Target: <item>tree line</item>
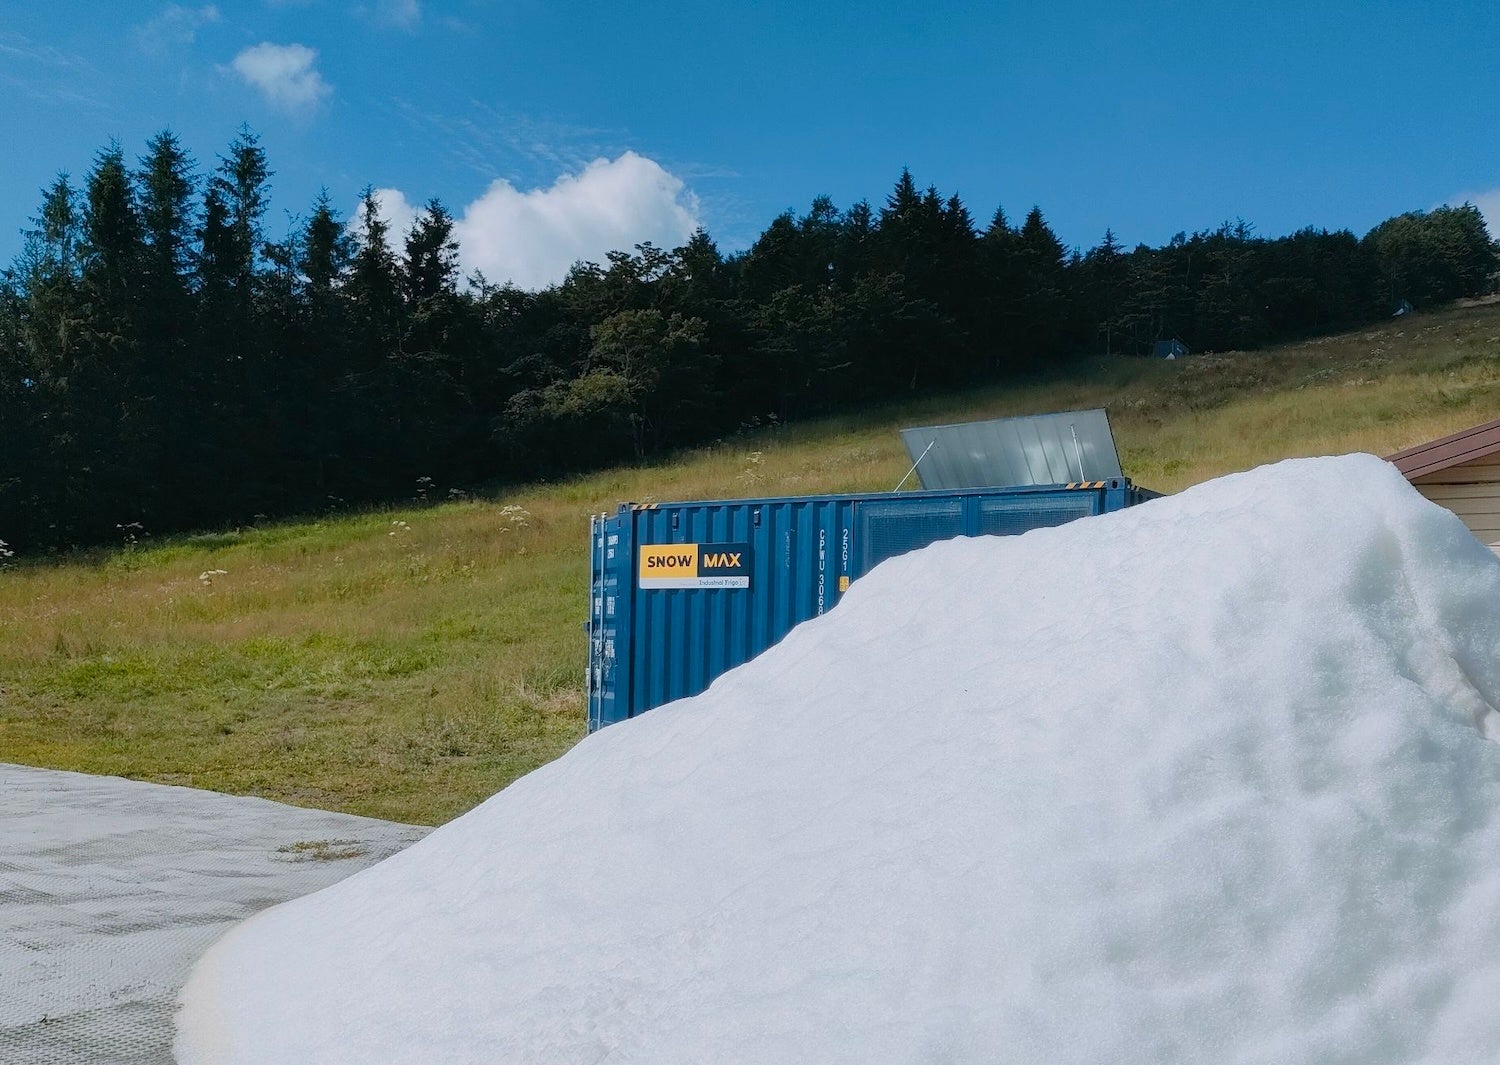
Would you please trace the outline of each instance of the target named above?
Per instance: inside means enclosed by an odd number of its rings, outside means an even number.
[[[117,144],[99,151],[80,188],[64,173],[45,192],[18,259],[0,277],[0,538],[28,553],[108,541],[124,534],[216,527],[457,486],[552,476],[904,394],[1062,371],[1087,355],[1146,355],[1157,340],[1179,338],[1195,351],[1241,349],[1325,332],[1492,289],[1497,251],[1473,205],[1400,214],[1364,235],[1310,228],[1268,240],[1242,222],[1126,250],[1109,231],[1088,251],[1067,248],[1035,207],[1017,223],[999,209],[981,226],[958,196],[922,188],[904,171],[883,204],[838,208],[826,196],[775,218],[746,251],[725,255],[702,229],[675,250],[644,244],[575,266],[562,282],[537,292],[462,275],[452,216],[432,199],[405,233],[393,233],[369,190],[353,220],[342,219],[325,193],[276,240],[265,224],[272,173],[256,135],[244,129],[204,173],[170,131],[154,136],[134,166]]]

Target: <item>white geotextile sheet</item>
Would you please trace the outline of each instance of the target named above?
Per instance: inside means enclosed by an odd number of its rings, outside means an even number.
[[[0,1062],[10,1065],[94,1065],[170,1063],[175,994],[198,956],[232,924],[272,905],[318,890],[402,849],[428,831],[422,828],[192,789],[0,764]]]

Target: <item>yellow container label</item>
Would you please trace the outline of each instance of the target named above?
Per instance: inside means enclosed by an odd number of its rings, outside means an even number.
[[[641,545],[638,556],[637,583],[641,589],[749,589],[751,579],[752,545],[744,542],[713,544]]]
[[[679,545],[644,545],[640,547],[639,572],[643,583],[654,578],[696,578],[698,573],[699,546],[695,544]]]

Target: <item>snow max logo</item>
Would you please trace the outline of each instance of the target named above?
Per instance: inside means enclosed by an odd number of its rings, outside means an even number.
[[[639,548],[637,582],[640,589],[744,589],[750,586],[752,551],[750,543],[644,545]]]

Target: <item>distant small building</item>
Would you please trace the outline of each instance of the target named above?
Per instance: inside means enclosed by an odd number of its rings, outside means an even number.
[[[1495,420],[1398,452],[1388,458],[1426,498],[1454,512],[1481,542],[1500,555],[1500,420]]]
[[[1190,349],[1179,339],[1173,338],[1166,340],[1159,340],[1154,343],[1153,352],[1154,357],[1165,359],[1174,359],[1190,355]]]

